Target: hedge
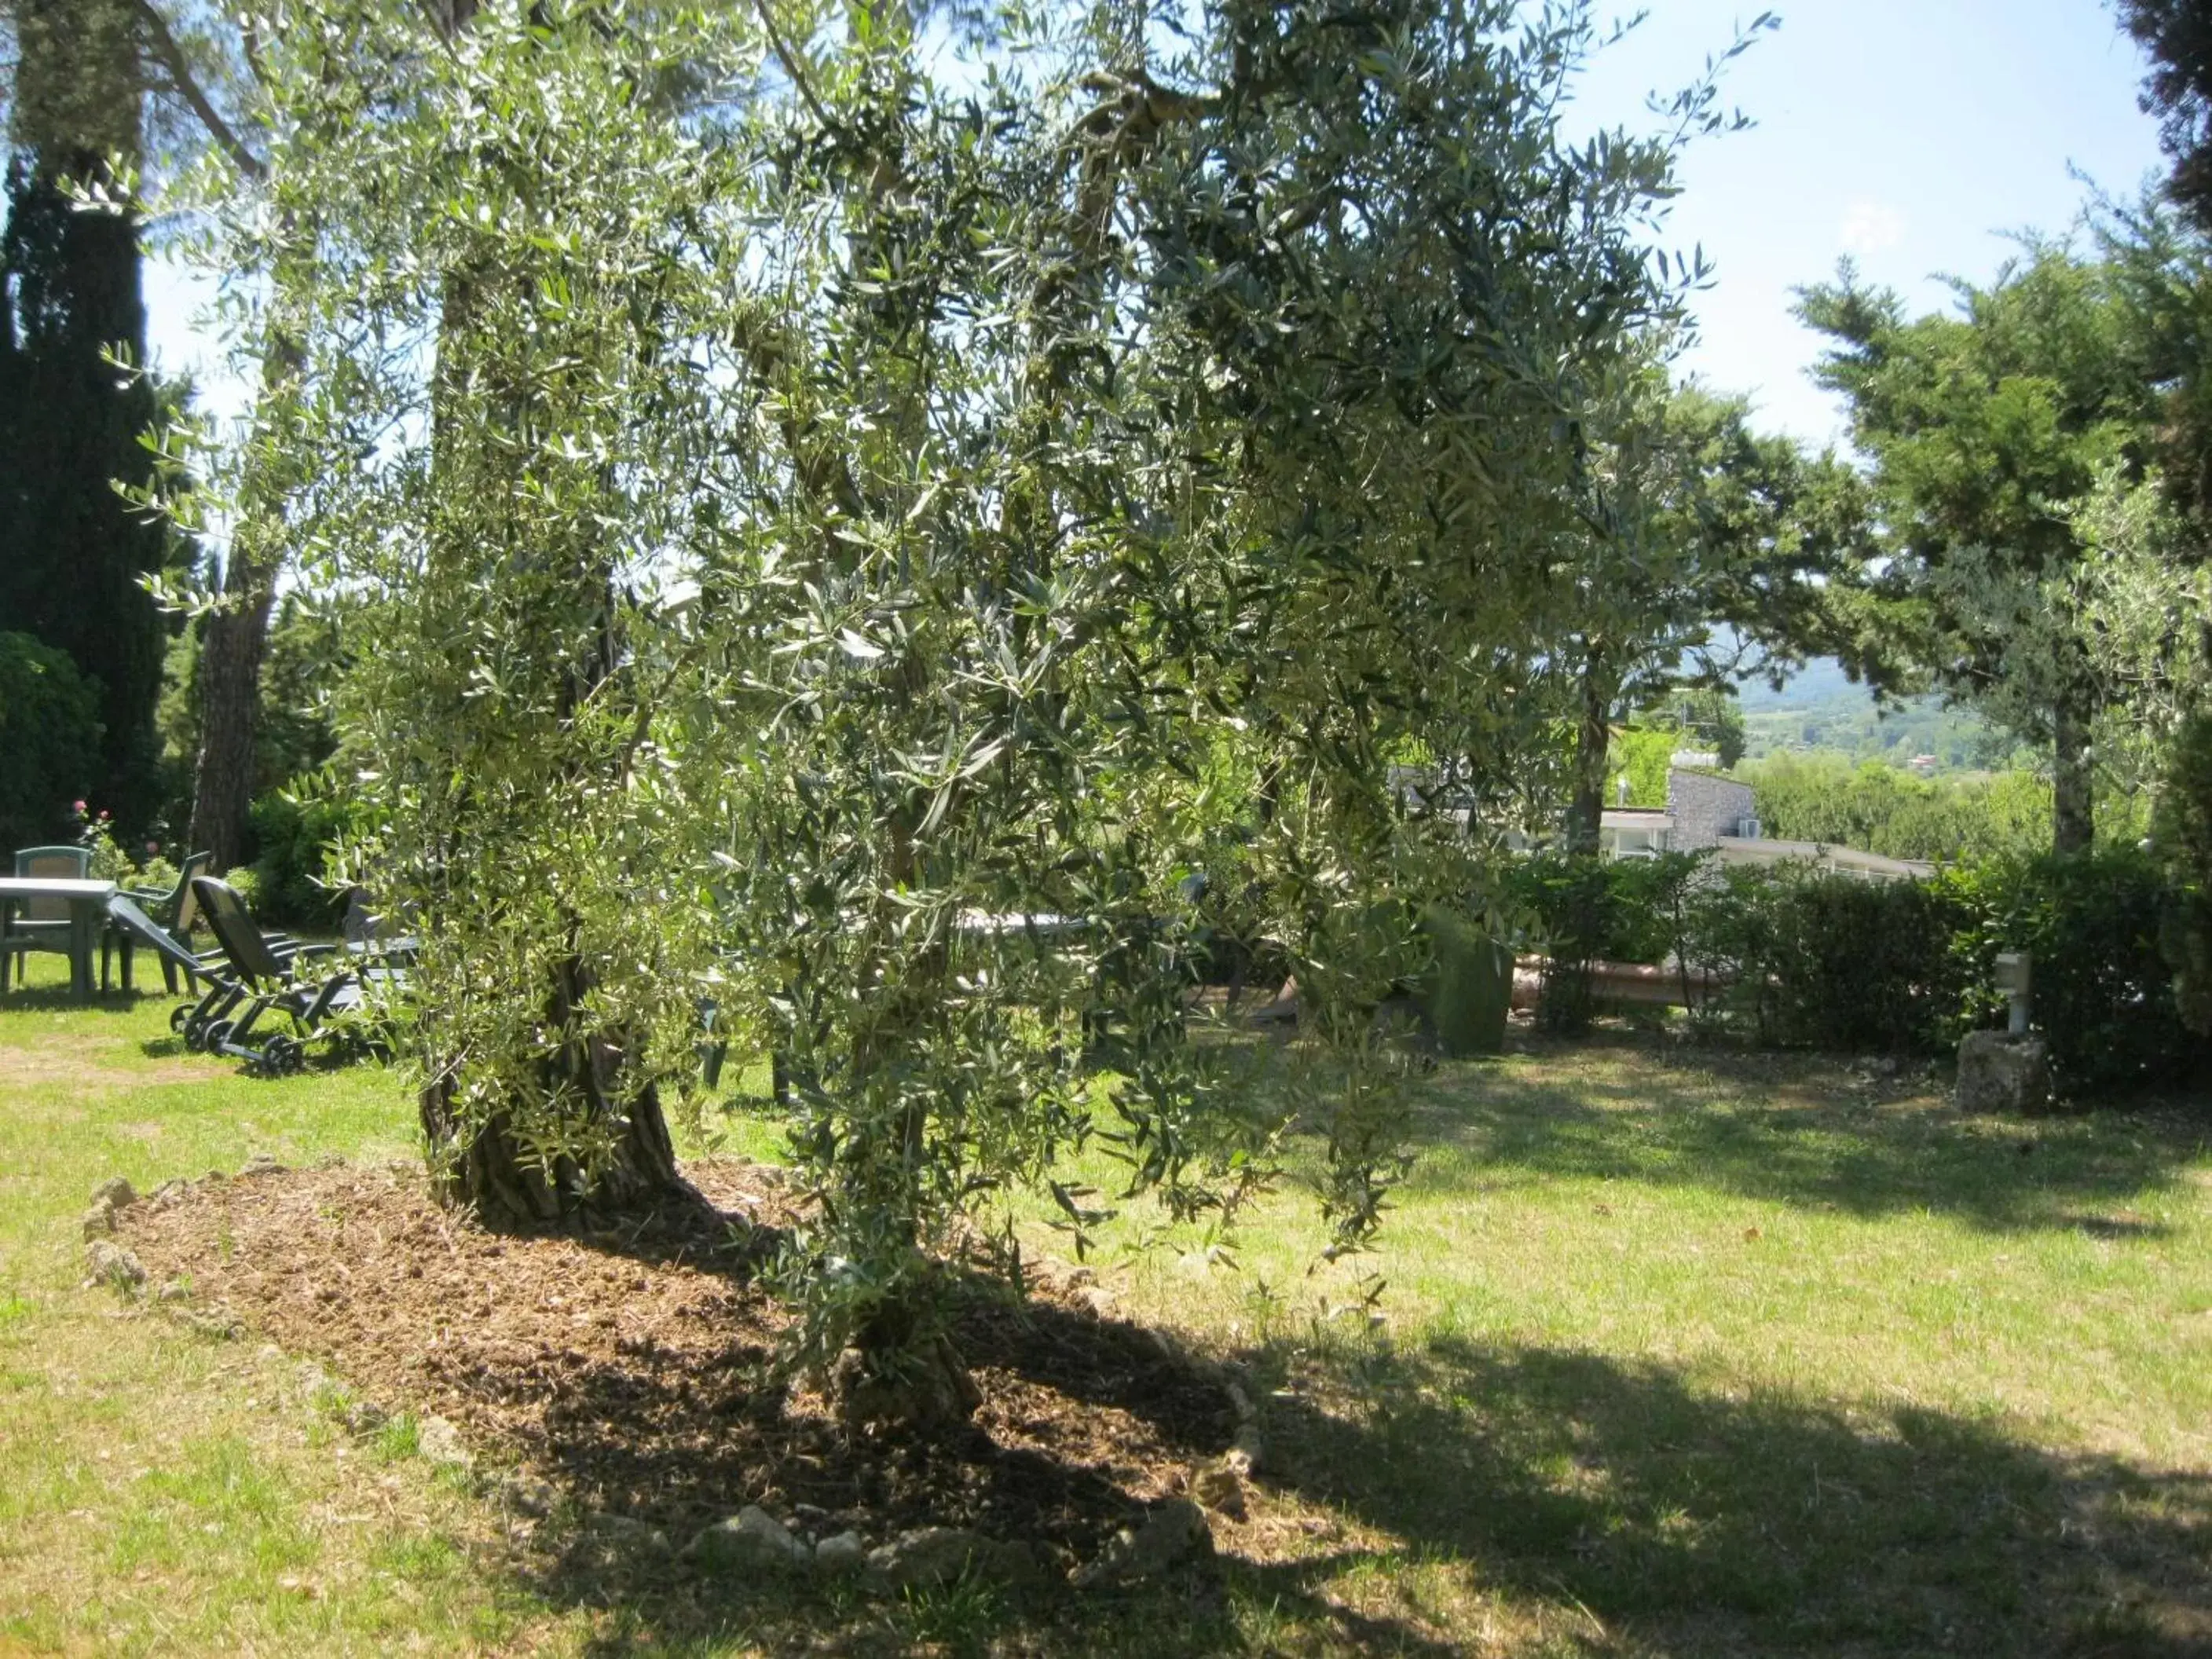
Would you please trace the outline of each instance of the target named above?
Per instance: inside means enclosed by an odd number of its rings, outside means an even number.
[[[1587,961],[1684,962],[1723,984],[1692,1017],[1770,1045],[1910,1054],[1947,1054],[1967,1030],[2002,1024],[2006,1007],[1992,988],[1995,955],[2009,948],[2033,952],[2033,1024],[2050,1043],[2054,1076],[2061,1090],[2079,1098],[2185,1085],[2203,1073],[2208,1045],[2185,1025],[2167,948],[2191,896],[2151,855],[2114,848],[2081,855],[2000,858],[1944,872],[1925,882],[1873,883],[1803,866],[1719,870],[1692,855],[1608,864],[1550,858],[1524,861],[1510,884],[1553,957],[1546,988],[1547,1024],[1572,1029],[1590,1012]]]

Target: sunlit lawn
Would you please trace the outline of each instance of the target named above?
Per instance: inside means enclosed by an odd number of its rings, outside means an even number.
[[[1244,1357],[1265,1395],[1269,1465],[1249,1526],[1221,1525],[1224,1595],[1200,1607],[1100,1601],[1087,1625],[1000,1620],[988,1606],[895,1610],[870,1625],[841,1607],[822,1625],[885,1651],[935,1638],[942,1650],[2141,1654],[2212,1652],[2212,1155],[2183,1110],[2013,1122],[1960,1120],[1926,1084],[1855,1083],[1837,1062],[1673,1052],[1617,1040],[1439,1069],[1423,1095],[1419,1162],[1376,1257],[1317,1270],[1312,1206],[1286,1190],[1238,1238],[1237,1273],[1190,1253],[1124,1248],[1156,1219],[1133,1204],[1094,1263],[1127,1316],[1181,1327],[1194,1345]],[[616,1649],[657,1634],[649,1607],[580,1605],[500,1566],[493,1506],[460,1483],[332,1430],[285,1357],[193,1333],[82,1286],[76,1216],[99,1179],[120,1172],[143,1188],[269,1152],[285,1163],[411,1157],[410,1112],[397,1083],[373,1065],[267,1083],[176,1049],[159,998],[75,1011],[54,996],[59,963],[33,958],[43,991],[0,1002],[0,1651]],[[789,1646],[788,1598],[774,1636],[750,1644],[738,1626],[708,1650]],[[1379,1324],[1358,1304],[1362,1275],[1384,1275]],[[740,1145],[773,1144],[763,1125],[738,1121]]]

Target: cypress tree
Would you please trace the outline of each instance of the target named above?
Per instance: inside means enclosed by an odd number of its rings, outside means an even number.
[[[15,0],[18,55],[10,122],[6,229],[0,242],[0,630],[24,631],[66,653],[96,688],[104,735],[94,772],[97,804],[134,828],[157,810],[161,785],[155,713],[160,693],[165,632],[161,616],[139,581],[164,562],[165,531],[131,510],[115,486],[146,483],[152,459],[139,441],[155,418],[155,392],[149,380],[117,365],[143,362],[146,330],[138,223],[128,216],[81,209],[74,191],[110,184],[112,157],[134,162],[141,152],[141,46],[131,9],[104,0]]]

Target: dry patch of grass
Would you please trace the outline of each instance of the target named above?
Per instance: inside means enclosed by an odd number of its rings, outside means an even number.
[[[559,1620],[483,1565],[499,1545],[492,1512],[417,1458],[382,1458],[332,1428],[293,1359],[260,1343],[210,1340],[86,1284],[76,1219],[93,1184],[119,1172],[147,1188],[172,1176],[240,1167],[252,1154],[395,1156],[405,1152],[403,1104],[372,1069],[262,1084],[239,1078],[234,1066],[172,1052],[164,1001],[115,999],[92,1011],[42,1006],[0,1011],[0,1650],[2,1652],[474,1651],[562,1641]]]

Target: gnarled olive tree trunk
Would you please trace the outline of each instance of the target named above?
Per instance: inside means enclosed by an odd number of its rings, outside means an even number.
[[[583,1111],[618,1127],[615,1153],[587,1170],[573,1157],[536,1158],[504,1114],[471,1125],[456,1110],[456,1078],[437,1077],[420,1091],[418,1103],[425,1139],[436,1153],[433,1175],[440,1200],[497,1227],[520,1228],[653,1209],[674,1198],[690,1200],[697,1195],[678,1173],[672,1141],[656,1089],[649,1084],[625,1093],[624,1060],[604,1038],[581,1037],[564,1045],[544,1063],[545,1087],[581,1101]],[[556,974],[547,1012],[555,1027],[570,1027],[591,985],[587,967],[572,960]]]
[[[480,671],[505,681],[523,706],[550,692],[551,733],[529,720],[473,722],[448,711],[455,751],[447,811],[463,825],[479,808],[468,773],[472,760],[501,769],[510,781],[543,768],[534,784],[542,814],[510,798],[499,803],[501,826],[526,836],[543,832],[572,801],[607,792],[619,799],[626,755],[610,755],[589,726],[611,704],[638,695],[617,627],[613,551],[600,519],[574,508],[552,522],[530,516],[533,497],[574,489],[579,479],[556,449],[576,437],[561,421],[593,418],[559,403],[560,348],[545,348],[554,364],[516,354],[517,333],[536,339],[539,275],[489,252],[463,256],[446,273],[432,398],[432,495],[448,502],[432,520],[430,580],[513,592],[507,632],[485,650]],[[432,1063],[418,1107],[440,1198],[495,1226],[532,1226],[702,1200],[679,1174],[660,1096],[643,1063],[645,1033],[608,1025],[589,1006],[599,980],[577,910],[564,901],[554,925],[561,939],[540,991],[544,1048],[514,1104],[465,1110],[466,1056]],[[538,155],[494,155],[472,183],[488,199],[560,201],[559,167]],[[432,17],[448,36],[471,26],[476,0],[431,0]],[[498,878],[461,860],[433,872],[433,888]],[[621,498],[604,464],[595,481],[601,513],[617,513]],[[471,825],[480,854],[494,853],[499,832]],[[618,384],[617,359],[591,363]],[[557,334],[565,321],[554,306],[546,333]],[[607,349],[586,327],[585,348]]]

